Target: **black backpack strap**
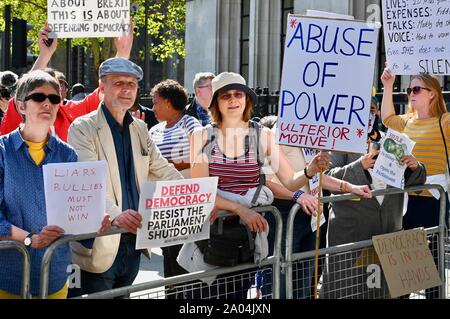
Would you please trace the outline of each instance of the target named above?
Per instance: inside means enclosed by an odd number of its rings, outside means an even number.
[[[207,140],[205,144],[202,149],[203,154],[205,154],[208,158],[209,163],[211,160],[212,150],[214,146],[215,143],[217,143],[217,126],[213,124],[209,124],[205,126],[205,127],[207,134]]]
[[[441,134],[444,144],[445,151],[446,155],[447,167],[450,175],[450,169],[448,153],[446,141],[443,131],[441,121],[442,115],[440,115],[439,120],[439,125]]]
[[[262,168],[264,164],[264,153],[261,142],[260,143],[261,128],[260,124],[250,120],[250,133],[249,131],[251,145],[256,145],[257,153],[257,161],[259,168],[259,184],[251,202],[254,206],[256,203],[263,185],[265,185],[265,176],[263,173]]]

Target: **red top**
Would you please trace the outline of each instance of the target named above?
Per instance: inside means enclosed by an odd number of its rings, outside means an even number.
[[[89,113],[97,109],[99,105],[100,101],[98,89],[97,89],[80,101],[73,101],[69,100],[66,105],[60,105],[54,124],[55,132],[60,139],[67,142],[68,136],[68,131],[69,127],[74,120],[79,117]],[[15,106],[14,99],[10,99],[7,111],[6,112],[0,125],[0,135],[4,135],[11,132],[17,128],[22,121],[22,119]]]
[[[212,148],[209,166],[209,176],[215,176],[219,177],[218,186],[220,190],[226,191],[241,195],[245,195],[249,189],[257,187],[259,184],[260,170],[257,160],[257,151],[252,147],[242,155],[236,158],[230,158],[225,156],[216,143]]]

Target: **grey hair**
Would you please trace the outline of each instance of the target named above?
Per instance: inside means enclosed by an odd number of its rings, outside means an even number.
[[[19,79],[18,86],[16,93],[16,99],[23,102],[30,92],[37,88],[45,85],[49,85],[55,89],[58,95],[60,95],[60,84],[56,79],[46,72],[39,70],[35,70],[37,71],[32,71],[25,74]]]
[[[208,79],[213,79],[215,76],[216,75],[210,72],[200,72],[195,74],[193,82],[193,87],[194,89],[201,85]]]

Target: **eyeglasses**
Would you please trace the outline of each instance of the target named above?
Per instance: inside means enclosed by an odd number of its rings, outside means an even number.
[[[237,99],[241,99],[245,97],[247,95],[243,92],[236,92],[234,93],[225,93],[221,95],[218,96],[219,99],[226,101],[230,100],[233,97]]]
[[[197,86],[197,88],[212,88],[211,84],[207,85]]]
[[[61,98],[60,96],[55,94],[51,94],[47,95],[43,93],[34,93],[30,95],[26,97],[25,97],[24,101],[32,100],[39,103],[43,102],[48,98],[51,104],[60,104],[61,100]]]
[[[64,87],[65,88],[69,88],[68,84],[67,82],[63,80],[59,80],[59,83],[62,88]]]
[[[428,91],[432,91],[428,88],[417,86],[415,86],[411,88],[407,88],[407,93],[408,97],[411,93],[411,92],[415,94],[419,94],[422,88],[423,89]]]

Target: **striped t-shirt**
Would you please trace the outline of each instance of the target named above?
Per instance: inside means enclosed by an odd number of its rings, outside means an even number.
[[[218,188],[221,190],[230,192],[241,195],[245,195],[249,189],[257,187],[259,184],[260,169],[257,160],[257,155],[255,147],[250,146],[248,151],[244,154],[235,158],[230,158],[225,156],[216,143],[212,148],[211,153],[211,157],[209,161],[209,176],[216,176],[219,178],[218,183]]]
[[[169,128],[166,128],[166,121],[162,122],[152,127],[149,132],[151,138],[159,149],[163,157],[170,161],[178,163],[181,162],[190,162],[190,151],[189,136],[195,128],[202,127],[198,120],[193,117],[185,114],[175,125]]]
[[[416,143],[412,152],[416,159],[424,164],[428,176],[439,174],[445,174],[447,166],[446,152],[439,125],[439,118],[435,117],[423,119],[414,118],[410,118],[406,115],[393,115],[385,119],[384,125],[395,130],[403,133]],[[450,152],[449,130],[450,124],[450,113],[444,113],[441,119],[441,123],[448,150]],[[422,194],[428,196],[428,192]]]

